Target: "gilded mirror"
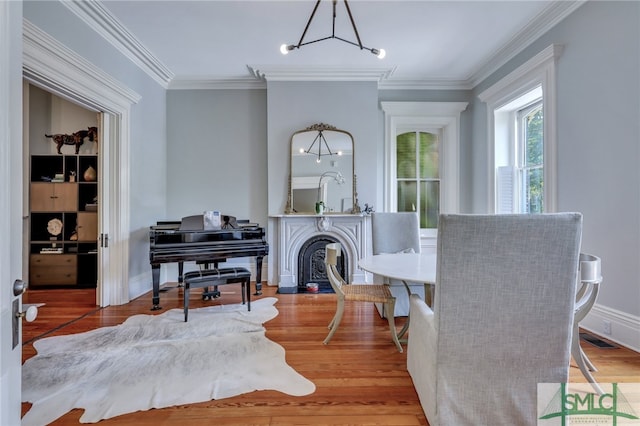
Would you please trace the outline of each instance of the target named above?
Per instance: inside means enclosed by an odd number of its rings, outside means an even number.
[[[360,212],[357,201],[356,182],[354,171],[354,147],[352,135],[348,132],[323,123],[319,123],[294,133],[291,138],[290,151],[290,167],[288,199],[285,214],[307,214],[356,213]],[[322,207],[320,211],[316,210],[319,203]]]

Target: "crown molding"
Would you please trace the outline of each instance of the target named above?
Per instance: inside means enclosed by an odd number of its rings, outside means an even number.
[[[211,90],[234,89],[266,89],[266,82],[253,77],[239,78],[220,78],[197,76],[180,76],[171,80],[168,89],[171,90]]]
[[[552,3],[535,18],[520,32],[486,61],[483,65],[478,68],[467,81],[466,85],[470,87],[474,87],[480,83],[503,66],[510,60],[572,13],[589,0],[559,0]]]
[[[102,108],[114,111],[118,111],[140,101],[141,95],[127,87],[99,68],[95,65],[68,48],[26,19],[23,19],[23,71],[25,78],[32,82],[48,87],[52,90],[71,99],[75,99],[85,105],[95,106],[99,99],[103,103]],[[67,91],[66,87],[80,87],[77,91],[83,93],[83,99]]]
[[[456,80],[436,79],[430,80],[408,79],[396,79],[394,80],[387,80],[379,83],[379,90],[471,90],[473,87],[468,80]]]
[[[175,75],[159,60],[114,16],[105,8],[99,0],[68,0],[59,2],[65,6],[96,32],[158,83],[166,89]]]
[[[391,68],[355,68],[323,67],[319,66],[313,67],[299,67],[263,65],[248,65],[249,72],[257,79],[264,81],[373,81],[380,82],[389,78],[395,70],[395,67]]]
[[[60,2],[70,10],[162,86],[166,89],[180,90],[199,89],[262,89],[266,87],[266,81],[377,81],[379,90],[471,90],[582,5],[589,0],[557,0],[552,3],[504,46],[499,49],[465,80],[434,79],[430,80],[412,79],[390,79],[397,67],[351,69],[332,67],[297,68],[267,65],[247,65],[252,78],[238,78],[210,76],[181,76],[177,77],[163,64],[115,17],[103,6],[100,0],[69,0]]]

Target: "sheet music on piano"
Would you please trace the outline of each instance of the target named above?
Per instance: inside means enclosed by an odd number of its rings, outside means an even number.
[[[219,211],[205,211],[203,214],[203,224],[204,230],[218,230],[222,229],[221,219]]]
[[[162,263],[178,263],[179,273],[178,281],[182,283],[183,268],[184,262],[191,261],[210,264],[217,266],[219,262],[223,262],[230,258],[243,257],[255,257],[256,265],[256,295],[262,294],[262,283],[261,278],[263,257],[268,255],[269,248],[265,238],[265,230],[256,223],[251,223],[247,220],[237,220],[234,216],[221,215],[221,230],[211,230],[205,229],[204,215],[185,216],[181,221],[162,221],[150,227],[150,262],[152,269],[153,289],[152,310],[162,309],[159,304],[160,268]]]

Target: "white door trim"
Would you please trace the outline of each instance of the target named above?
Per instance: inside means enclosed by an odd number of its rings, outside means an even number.
[[[27,20],[23,20],[23,76],[31,83],[75,103],[104,114],[108,125],[102,132],[108,137],[98,143],[102,162],[100,184],[103,197],[109,203],[100,203],[101,233],[108,233],[108,250],[101,248],[98,282],[97,302],[102,306],[126,304],[129,300],[129,239],[130,229],[129,178],[130,110],[132,105],[140,100],[141,96],[118,81],[44,32]],[[108,251],[109,262],[103,263]]]

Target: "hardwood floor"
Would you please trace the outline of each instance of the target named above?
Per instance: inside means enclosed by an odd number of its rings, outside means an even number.
[[[316,392],[308,396],[293,397],[274,391],[259,391],[225,399],[128,414],[100,422],[105,425],[324,425],[428,425],[406,368],[406,353],[398,353],[390,339],[386,320],[381,319],[371,304],[357,303],[347,308],[341,326],[328,346],[321,343],[327,333],[327,325],[335,310],[335,296],[328,294],[313,294],[286,295],[276,294],[276,287],[263,286],[263,297],[277,297],[278,316],[265,324],[267,337],[285,347],[287,363],[316,385]],[[23,361],[36,354],[31,342],[41,337],[82,332],[99,327],[119,324],[133,314],[158,314],[172,308],[182,308],[182,289],[170,282],[160,294],[162,311],[151,311],[151,293],[147,294],[123,306],[114,306],[101,309],[93,305],[94,293],[83,290],[46,291],[30,290],[24,296],[24,303],[46,303],[40,308],[38,318],[32,323],[23,322]],[[583,341],[584,350],[599,370],[594,376],[601,382],[640,382],[640,354],[621,347],[602,349]],[[213,301],[202,301],[198,291],[192,291],[191,308],[223,303],[240,303],[239,285],[226,287],[221,298]],[[52,424],[57,425],[77,425],[82,410],[74,410]],[[570,382],[585,382],[580,372],[572,363]],[[30,404],[23,404],[23,413],[28,410]],[[401,326],[403,322],[400,317],[396,325]]]

